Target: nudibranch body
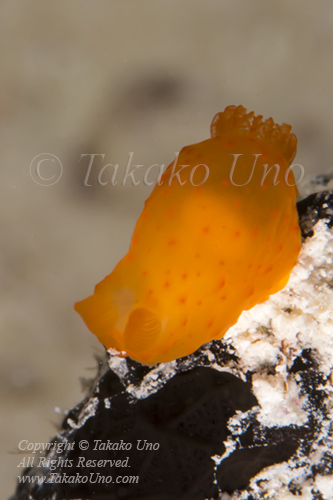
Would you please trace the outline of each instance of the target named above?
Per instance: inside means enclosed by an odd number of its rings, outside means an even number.
[[[297,260],[301,241],[296,204],[297,189],[289,166],[295,156],[297,140],[288,124],[276,125],[271,118],[265,121],[240,106],[229,106],[225,111],[216,115],[211,126],[211,138],[182,149],[176,161],[168,167],[146,202],[135,228],[129,251],[109,276],[96,286],[94,294],[75,305],[88,327],[107,348],[146,364],[169,361],[192,353],[203,344],[222,337],[229,328],[236,323],[242,311],[253,307],[284,287]]]

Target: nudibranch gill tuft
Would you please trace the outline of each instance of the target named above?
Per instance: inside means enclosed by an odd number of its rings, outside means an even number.
[[[192,353],[203,344],[222,337],[230,327],[236,323],[242,311],[253,307],[284,287],[297,260],[301,241],[296,204],[297,190],[290,165],[296,153],[297,140],[288,124],[277,125],[270,117],[267,121],[240,106],[230,106],[213,118],[210,139],[183,148],[174,163],[169,166],[147,200],[135,228],[129,251],[108,276],[96,286],[93,295],[74,305],[89,328],[106,348],[148,365],[169,361]]]

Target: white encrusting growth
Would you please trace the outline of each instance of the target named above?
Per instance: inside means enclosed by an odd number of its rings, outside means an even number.
[[[67,422],[73,429],[77,429],[82,427],[87,420],[92,417],[95,416],[97,408],[99,402],[97,397],[93,398],[90,398],[87,402],[84,407],[81,411],[79,415],[79,419],[77,423],[72,419],[71,418],[67,418]]]
[[[228,331],[226,337],[234,347],[239,360],[238,368],[242,371],[254,372],[252,379],[254,393],[260,405],[256,417],[263,426],[270,427],[292,425],[296,426],[303,425],[308,419],[309,403],[306,396],[302,395],[299,374],[287,372],[296,357],[300,355],[303,349],[309,348],[314,355],[317,365],[317,371],[329,379],[333,371],[333,230],[329,230],[324,221],[320,221],[313,227],[314,235],[303,243],[298,262],[292,272],[288,285],[280,292],[270,297],[268,301],[242,313],[237,324]],[[298,491],[297,500],[313,500],[315,491],[325,500],[331,500],[333,496],[333,475],[316,474],[311,480],[311,467],[320,463],[324,455],[333,448],[332,426],[333,414],[332,384],[328,382],[319,388],[327,394],[327,420],[322,422],[320,433],[308,456],[301,456],[297,453],[289,461],[268,467],[256,475],[250,482],[252,499],[271,498],[277,500],[290,500],[296,498],[287,486],[292,483]],[[226,455],[230,453],[237,438],[234,416],[229,422],[229,428],[233,433],[226,443],[227,447]],[[246,500],[249,494],[247,490],[230,495],[229,500]],[[274,367],[275,374],[268,374],[264,366]]]
[[[286,368],[290,367],[295,357],[299,355],[304,348],[310,348],[316,351],[320,371],[328,375],[332,372],[333,364],[333,231],[328,229],[324,221],[319,221],[314,227],[314,236],[304,242],[298,261],[292,272],[288,285],[280,292],[272,296],[265,303],[257,305],[249,311],[244,311],[236,324],[227,333],[224,339],[230,339],[240,359],[240,365],[243,370],[257,371],[266,365],[274,365],[276,370],[282,377],[287,373]]]

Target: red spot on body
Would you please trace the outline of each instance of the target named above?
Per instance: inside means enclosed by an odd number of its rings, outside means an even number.
[[[201,276],[201,272],[197,272],[196,275],[197,277]]]
[[[183,327],[187,325],[187,319],[183,321],[182,325]]]
[[[253,237],[257,237],[258,235],[258,230],[254,230],[256,231],[253,231]]]
[[[225,264],[226,263],[222,260],[220,260],[219,263],[219,265],[224,266]]]
[[[236,231],[234,234],[235,238],[239,238],[240,236],[240,231]]]
[[[187,273],[184,273],[182,276],[183,279],[185,280],[187,277]]]
[[[225,285],[225,279],[222,279],[219,284],[219,289],[223,288]]]
[[[147,276],[148,272],[147,271],[143,271],[142,274],[143,276]]]
[[[223,185],[229,185],[230,183],[231,182],[227,179],[223,179],[222,182]]]
[[[168,281],[164,283],[164,288],[168,288],[170,285],[170,284]]]
[[[226,296],[224,295],[220,297],[221,302],[222,301],[226,300]]]
[[[265,241],[269,243],[271,240],[272,239],[271,236],[269,236],[265,239],[267,240]]]
[[[168,241],[168,245],[171,246],[175,245],[176,244],[176,240],[175,239],[171,239]]]
[[[200,254],[198,252],[195,256],[196,258],[200,258]]]
[[[266,274],[270,273],[273,269],[273,265],[269,266],[264,272],[264,274]]]
[[[201,300],[197,302],[198,307],[199,306],[203,303],[202,302]]]
[[[273,212],[273,216],[277,216],[279,213],[280,212],[276,209],[274,209]]]
[[[208,322],[207,327],[210,328],[212,327],[213,323],[212,319],[211,321]]]
[[[203,232],[206,234],[210,231],[210,227],[209,226],[205,226],[203,229]]]
[[[186,302],[186,297],[181,297],[179,300],[179,301],[181,304],[185,304]]]
[[[171,208],[167,210],[166,213],[167,216],[171,216],[173,212],[173,209]]]

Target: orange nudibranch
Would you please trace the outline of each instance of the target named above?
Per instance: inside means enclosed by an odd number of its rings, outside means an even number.
[[[169,166],[147,200],[135,228],[129,251],[108,276],[96,286],[93,295],[74,305],[89,328],[106,348],[148,365],[169,361],[192,353],[202,345],[214,339],[220,339],[237,320],[242,312],[265,300],[285,286],[298,257],[301,240],[296,203],[297,190],[290,165],[296,153],[297,140],[288,124],[277,125],[270,117],[267,121],[240,106],[230,106],[213,118],[210,139],[183,148],[174,163]]]

